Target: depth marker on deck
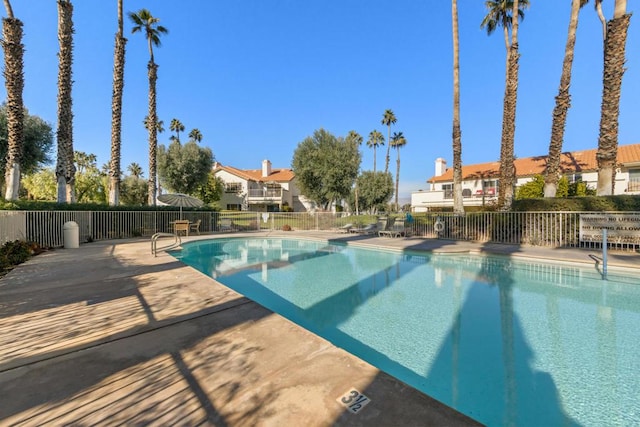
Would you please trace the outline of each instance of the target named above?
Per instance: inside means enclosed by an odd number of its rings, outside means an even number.
[[[352,388],[342,396],[336,399],[336,401],[346,408],[350,413],[356,414],[368,404],[372,401],[366,396],[354,388]]]

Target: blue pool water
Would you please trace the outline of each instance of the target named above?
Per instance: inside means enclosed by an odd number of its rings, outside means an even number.
[[[305,240],[259,238],[192,241],[173,254],[178,259],[363,359],[425,393],[483,423],[491,425],[551,426],[555,425],[620,426],[640,425],[640,278],[611,272],[605,282],[594,268],[582,268],[565,264],[543,264],[509,258],[372,250]]]

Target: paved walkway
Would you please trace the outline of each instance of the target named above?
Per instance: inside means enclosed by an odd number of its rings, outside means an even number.
[[[0,425],[160,425],[307,426],[476,425],[471,420],[380,371],[370,365],[162,253],[153,258],[149,240],[120,240],[86,244],[77,249],[60,249],[40,254],[0,279]],[[288,235],[351,240],[360,244],[437,251],[488,251],[591,263],[597,269],[594,253],[574,250],[552,250],[417,239],[396,239],[320,233],[284,233]],[[347,412],[336,400],[354,387],[372,399],[358,415]],[[634,275],[640,265],[639,254],[610,255],[610,265],[631,268]]]

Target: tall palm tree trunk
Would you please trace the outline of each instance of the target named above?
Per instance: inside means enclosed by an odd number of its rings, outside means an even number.
[[[4,73],[7,96],[7,108],[8,146],[6,162],[5,179],[6,189],[5,200],[18,200],[20,180],[20,165],[22,158],[24,135],[23,120],[24,122],[23,89],[24,85],[23,60],[24,47],[22,43],[22,22],[14,17],[9,1],[5,0],[8,17],[3,19],[3,43],[5,67]]]
[[[387,147],[385,161],[385,174],[388,172],[390,160],[390,149],[391,145],[390,143],[391,139],[390,128],[390,124],[388,127],[388,137],[387,141],[389,141],[389,144],[388,142]]]
[[[519,12],[518,0],[514,0],[513,5],[511,31],[511,43],[508,51],[507,70],[507,77],[503,109],[503,120],[501,144],[501,155],[499,175],[500,177],[500,187],[498,201],[499,208],[504,211],[511,209],[514,196],[515,177],[514,156],[514,147],[518,78],[519,67],[518,28],[518,10]]]
[[[148,126],[149,134],[149,168],[148,191],[148,204],[153,206],[156,205],[156,186],[157,164],[157,127],[156,98],[156,86],[158,65],[151,59],[148,64],[149,92],[149,112],[148,116],[150,125]]]
[[[515,127],[517,95],[519,60],[518,44],[512,44],[509,51],[508,69],[503,108],[503,116],[500,165],[499,173],[500,179],[500,185],[498,203],[501,210],[510,210],[514,195],[515,174],[514,159],[514,147]]]
[[[547,164],[545,174],[544,197],[551,198],[556,196],[557,186],[560,173],[560,161],[566,124],[567,114],[570,105],[571,99],[569,91],[571,80],[572,68],[578,23],[578,18],[582,0],[572,0],[571,15],[560,83],[558,94],[555,99],[556,103],[553,111],[553,115],[551,135]]]
[[[625,14],[609,21],[607,28],[607,36],[605,42],[603,80],[603,89],[598,150],[596,156],[598,163],[598,172],[597,195],[614,195],[615,172],[616,166],[618,139],[618,129],[619,107],[622,81],[624,70],[626,38],[631,15]]]
[[[464,214],[464,210],[462,192],[462,164],[461,155],[462,151],[461,138],[460,113],[460,96],[459,73],[459,38],[458,23],[457,0],[452,0],[452,21],[453,43],[453,123],[452,131],[453,157],[453,178],[454,182],[453,193],[453,209],[455,214],[459,215]]]
[[[113,83],[112,108],[111,150],[111,158],[109,172],[109,205],[114,206],[119,205],[119,193],[121,169],[121,136],[122,114],[122,102],[124,83],[125,47],[127,40],[123,35],[123,0],[118,0],[118,31],[115,37],[115,41]]]
[[[396,211],[399,211],[399,187],[400,165],[400,149],[398,146],[397,150],[396,171],[395,193],[395,205]]]
[[[57,140],[58,150],[56,172],[58,186],[57,199],[59,203],[75,203],[75,173],[73,140],[72,84],[72,74],[73,22],[72,18],[73,8],[70,0],[58,0],[58,36],[60,49],[59,54],[58,93],[58,109]]]

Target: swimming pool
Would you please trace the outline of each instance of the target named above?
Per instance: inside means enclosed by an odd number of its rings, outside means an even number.
[[[316,241],[272,238],[232,238],[190,242],[172,255],[178,259],[363,359],[382,370],[482,423],[493,425],[639,425],[640,414],[640,279],[610,271],[606,282],[595,270],[566,264],[539,263],[503,257],[382,251]]]

